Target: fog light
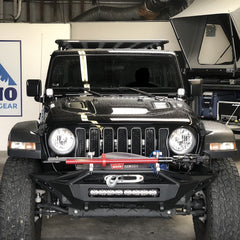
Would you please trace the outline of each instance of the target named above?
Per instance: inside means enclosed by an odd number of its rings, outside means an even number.
[[[224,142],[222,143],[210,143],[210,150],[212,151],[227,150],[237,150],[236,145],[236,143],[234,142]]]

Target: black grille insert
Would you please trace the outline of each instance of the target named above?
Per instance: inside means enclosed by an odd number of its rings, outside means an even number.
[[[118,127],[117,134],[117,151],[120,152],[128,152],[128,133],[127,128],[120,127],[119,129]]]
[[[149,157],[151,153],[155,150],[156,150],[156,143],[155,145],[156,140],[154,139],[156,139],[155,132],[155,128],[147,128],[145,131],[145,156]]]
[[[93,156],[99,156],[100,154],[100,129],[98,128],[90,128],[89,133],[89,148],[90,152],[95,152],[95,155]]]
[[[114,150],[114,130],[111,128],[107,128],[109,127],[105,128],[104,127],[103,134],[103,151],[104,153],[113,152]]]
[[[137,154],[142,155],[142,135],[141,128],[134,127],[133,129],[132,127],[131,134],[131,151],[133,154]]]
[[[164,157],[168,157],[169,155],[168,143],[169,129],[165,128],[161,128],[160,130],[159,128],[159,136],[158,147],[161,152],[162,152],[162,156]]]
[[[77,145],[75,153],[75,156],[84,157],[86,154],[86,130],[83,128],[77,128],[76,131]]]

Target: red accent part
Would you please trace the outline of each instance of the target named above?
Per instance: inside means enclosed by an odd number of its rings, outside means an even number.
[[[111,164],[111,168],[114,170],[122,170],[124,165],[123,163],[114,163],[116,164]]]
[[[106,167],[106,156],[103,152],[102,157],[102,166],[105,167]]]
[[[88,159],[66,159],[66,164],[102,164],[103,168],[104,166],[105,168],[106,164],[143,164],[158,163],[158,159],[151,159],[153,158],[145,159],[140,158],[138,159],[107,159],[105,154],[102,154],[102,158]]]

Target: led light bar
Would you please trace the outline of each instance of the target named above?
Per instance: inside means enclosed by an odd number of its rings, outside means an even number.
[[[110,197],[119,197],[123,196],[128,197],[155,197],[159,196],[159,190],[157,189],[123,189],[125,190],[121,189],[92,189],[89,191],[89,195],[93,197]]]

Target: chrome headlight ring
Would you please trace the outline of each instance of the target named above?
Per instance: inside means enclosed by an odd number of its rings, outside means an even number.
[[[57,154],[64,155],[70,153],[74,148],[76,144],[75,136],[74,135],[69,129],[65,128],[58,128],[54,130],[53,130],[50,135],[48,141],[48,143],[51,149]]]
[[[196,137],[194,133],[191,129],[183,127],[182,127],[174,130],[171,134],[169,138],[169,145],[171,150],[176,154],[187,154],[191,152],[194,148],[196,145]]]

